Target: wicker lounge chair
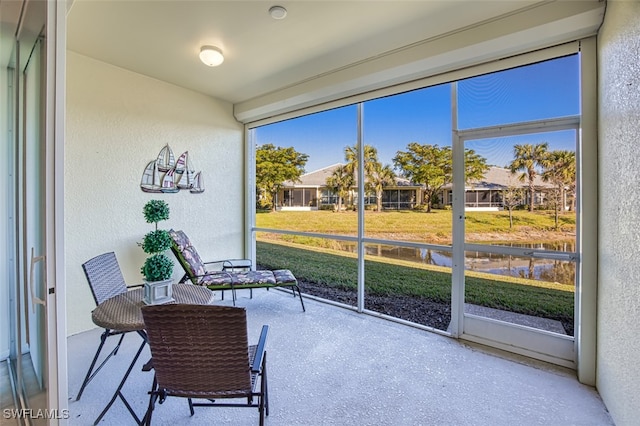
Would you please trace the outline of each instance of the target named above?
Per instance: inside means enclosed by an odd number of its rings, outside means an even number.
[[[216,261],[204,262],[190,240],[183,231],[169,230],[172,240],[172,251],[185,272],[180,282],[190,281],[194,284],[205,286],[212,290],[231,290],[234,304],[236,299],[236,290],[243,289],[282,287],[291,288],[295,298],[297,290],[303,311],[305,310],[304,304],[297,280],[290,270],[253,270],[251,261],[247,259],[231,259]]]
[[[142,284],[130,286],[128,287],[125,282],[116,257],[115,252],[108,252],[95,257],[89,260],[82,265],[83,269],[91,290],[96,305],[99,305],[106,300],[119,294],[126,292],[130,288],[141,287]],[[77,396],[75,400],[80,400],[85,388],[110,358],[117,354],[126,332],[116,331],[105,329],[100,338],[100,343],[84,379]],[[96,368],[96,364],[99,356],[108,337],[120,335],[120,339],[115,347]]]
[[[150,425],[156,401],[162,402],[168,396],[188,398],[190,413],[194,415],[194,406],[258,407],[260,425],[264,424],[264,417],[269,415],[265,345],[269,326],[264,325],[257,345],[248,346],[246,312],[244,308],[212,305],[189,305],[171,304],[142,306],[142,310],[152,359],[146,369],[154,368],[155,373],[147,411],[142,424]],[[207,400],[194,403],[193,399]]]

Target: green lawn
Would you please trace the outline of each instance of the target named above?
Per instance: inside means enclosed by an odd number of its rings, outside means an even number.
[[[496,238],[497,233],[503,240],[521,240],[526,239],[532,242],[543,242],[575,239],[575,213],[568,212],[560,216],[560,228],[556,231],[553,212],[547,211],[515,211],[513,217],[514,226],[510,229],[508,211],[497,212],[466,212],[465,230],[470,239],[477,241],[490,241]],[[365,212],[365,236],[371,238],[438,243],[450,243],[452,226],[452,212],[448,210],[435,210],[430,213],[411,211],[403,211]],[[305,232],[350,235],[357,235],[357,213],[351,211],[338,213],[330,211],[279,211],[277,212],[261,212],[256,215],[256,225],[261,228],[284,229]]]
[[[466,277],[465,302],[531,315],[562,320],[573,319],[574,290],[572,286],[469,272]],[[323,249],[277,243],[257,241],[257,264],[268,269],[290,269],[299,280],[325,284],[355,291],[357,287],[357,258],[352,254]],[[398,294],[427,298],[431,300],[448,303],[451,299],[451,274],[448,269],[386,259],[365,261],[365,286],[368,293],[384,295]]]

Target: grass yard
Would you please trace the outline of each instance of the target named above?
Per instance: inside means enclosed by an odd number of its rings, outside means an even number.
[[[508,211],[496,212],[467,212],[465,225],[466,239],[473,242],[508,241],[542,242],[575,240],[575,212],[568,212],[560,216],[559,229],[555,229],[554,213],[549,211],[515,211],[513,215],[514,226],[510,229]],[[365,236],[369,238],[424,242],[438,244],[451,244],[452,212],[448,210],[435,210],[430,213],[411,211],[403,211],[365,212]],[[256,215],[256,226],[261,228],[282,229],[305,232],[348,235],[357,235],[357,213],[350,211],[341,212],[323,211],[279,211],[277,212],[261,212]]]
[[[572,286],[469,272],[466,278],[466,302],[488,307],[547,318],[567,320],[573,318],[574,290]],[[353,255],[322,249],[258,241],[257,246],[257,263],[268,269],[290,269],[299,280],[356,291],[357,287],[357,258]],[[425,265],[410,265],[406,262],[385,260],[365,260],[365,288],[368,293],[379,295],[398,295],[422,297],[439,302],[449,303],[451,299],[451,273],[444,268],[432,267]]]

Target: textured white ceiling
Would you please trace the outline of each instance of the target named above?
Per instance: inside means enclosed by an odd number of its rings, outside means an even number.
[[[68,16],[67,49],[99,60],[234,103],[242,102],[320,76],[392,51],[534,5],[542,2],[522,0],[502,1],[423,0],[405,1],[257,1],[85,0],[75,0]],[[220,67],[212,68],[203,65],[198,58],[199,48],[206,44],[216,45],[224,51],[226,59]],[[267,10],[275,4],[284,6],[289,12],[284,20],[273,20]]]

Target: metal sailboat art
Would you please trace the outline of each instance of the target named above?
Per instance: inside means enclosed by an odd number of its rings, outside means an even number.
[[[180,191],[181,189],[188,190],[192,193],[200,193],[204,192],[203,178],[201,172],[195,172],[187,151],[181,154],[176,162],[173,152],[167,143],[161,150],[155,161],[150,161],[146,166],[142,176],[140,187],[145,192],[160,193],[158,192],[171,193],[175,193]],[[165,172],[162,176],[160,172]]]
[[[182,174],[177,185],[180,189],[189,189],[193,186],[193,182],[195,171],[193,167],[189,155],[187,151],[181,154],[176,163],[176,173]]]
[[[161,192],[161,183],[158,170],[156,161],[150,161],[147,165],[144,172],[142,177],[140,186],[143,191],[148,192],[156,193]]]
[[[162,183],[162,187],[161,191],[165,193],[174,193],[179,191],[179,189],[176,185],[174,179],[175,169],[168,170],[164,177]]]
[[[193,180],[193,184],[189,191],[192,193],[200,193],[204,192],[204,181],[201,172],[197,172],[194,176]]]
[[[175,163],[176,164],[173,152],[167,143],[160,151],[156,161],[158,170],[162,172],[166,172],[175,167]]]

